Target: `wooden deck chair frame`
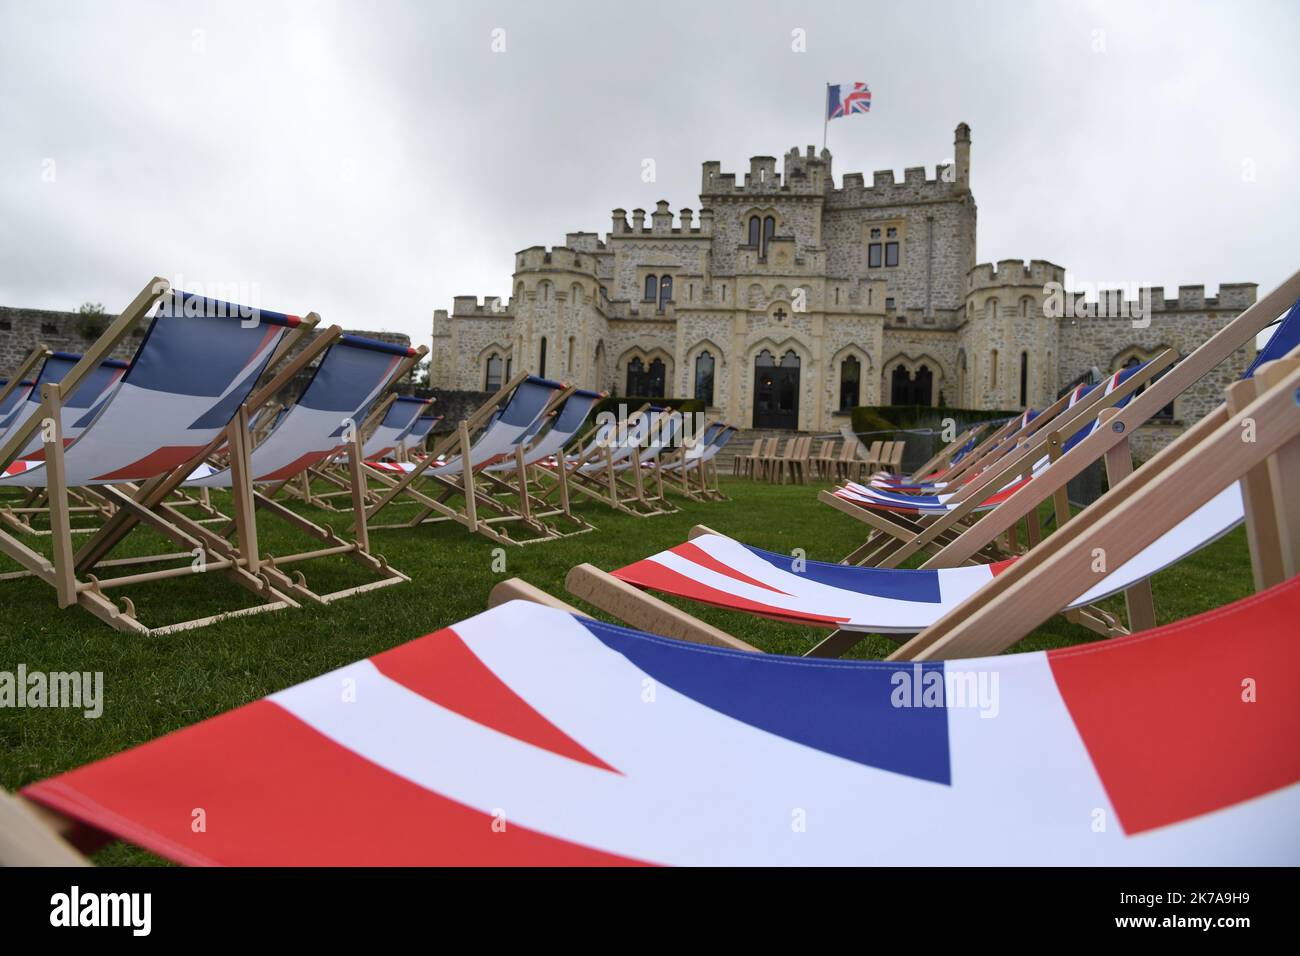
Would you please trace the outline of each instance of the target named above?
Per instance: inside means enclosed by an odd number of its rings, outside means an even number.
[[[483,493],[502,500],[502,507],[510,509],[513,514],[491,521],[504,523],[515,520],[530,522],[540,536],[525,542],[553,540],[591,531],[595,528],[582,516],[573,512],[568,494],[558,495],[558,501],[552,502],[544,497],[545,477],[552,474],[538,462],[530,461],[536,446],[544,440],[546,429],[537,432],[526,446],[522,443],[516,446],[513,467],[498,470],[484,469],[478,473]],[[542,414],[543,419],[555,417],[578,388],[569,383],[551,398]],[[564,530],[547,523],[548,519],[562,520],[569,528]]]
[[[472,436],[488,424],[494,412],[503,407],[517,387],[529,379],[530,373],[522,370],[510,379],[479,408],[460,423],[457,429],[436,445],[426,457],[416,462],[413,469],[398,477],[366,465],[378,489],[377,498],[365,509],[364,518],[375,528],[415,527],[427,523],[454,522],[499,544],[519,545],[554,539],[560,536],[554,529],[487,492],[481,469],[469,466],[469,455],[473,447]],[[373,520],[382,510],[405,499],[419,508],[414,517],[390,524],[376,525]],[[461,455],[465,463],[457,475],[438,475],[427,472],[442,458],[448,459]],[[538,537],[522,539],[512,536],[499,526],[507,522],[518,522],[533,531]],[[554,395],[542,414],[554,408]],[[486,513],[480,517],[480,508]]]
[[[987,426],[987,422],[981,422],[968,427],[951,442],[947,444],[907,477],[911,482],[919,482],[926,476],[939,471],[947,471],[951,466],[951,461],[965,444],[976,438]]]
[[[213,543],[257,535],[256,514],[260,513],[277,520],[321,544],[317,549],[288,554],[264,553],[260,560],[261,568],[280,590],[300,600],[318,604],[325,604],[409,581],[409,576],[393,568],[382,555],[372,552],[365,512],[369,499],[366,468],[362,456],[363,428],[353,428],[346,452],[347,481],[353,519],[349,537],[340,536],[331,526],[318,524],[292,510],[276,499],[281,490],[295,481],[294,477],[270,484],[252,483],[250,459],[254,449],[247,438],[238,446],[232,441],[231,446],[241,457],[239,472],[232,467],[233,482],[242,486],[238,494],[232,489],[233,514],[207,541]],[[300,570],[286,571],[289,566],[332,556],[344,556],[377,576],[377,580],[331,592],[318,592],[309,587],[307,580]],[[422,346],[399,361],[388,381],[394,384],[407,375],[427,354],[427,347]],[[343,335],[342,330],[335,325],[311,342],[311,358],[321,355]],[[237,501],[242,497],[252,502],[253,514],[244,515]],[[300,357],[294,364],[294,375],[305,366]]]
[[[621,427],[622,440],[591,446],[600,424],[594,425],[578,446],[582,450],[572,461],[558,462],[554,486],[542,493],[545,499],[560,495],[577,493],[633,517],[645,518],[676,510],[676,506],[659,504],[647,490],[647,478],[659,470],[643,468],[641,442],[654,442],[667,416],[661,412],[638,440],[638,444],[628,450],[626,443],[639,434],[640,422],[657,410],[649,402],[627,415]]]
[[[694,501],[709,500],[708,461],[705,457],[707,445],[695,459],[688,455],[689,447],[684,442],[667,455],[661,455],[659,466],[661,480],[665,488]],[[695,441],[716,440],[728,427],[721,421],[707,422],[695,437]],[[710,429],[716,430],[712,435]]]

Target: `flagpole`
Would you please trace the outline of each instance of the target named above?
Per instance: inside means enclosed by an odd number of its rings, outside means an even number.
[[[823,138],[823,152],[826,148],[827,138],[827,131],[829,116],[830,92],[831,84],[826,83],[826,95],[823,112],[824,121]]]

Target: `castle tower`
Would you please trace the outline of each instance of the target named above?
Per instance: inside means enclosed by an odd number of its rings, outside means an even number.
[[[1011,410],[1027,407],[1043,408],[1056,398],[1059,322],[1045,317],[1043,306],[1048,283],[1064,283],[1065,268],[1042,260],[1009,259],[975,266],[969,273],[965,323],[959,340],[958,380],[959,404],[970,403],[968,407]]]
[[[513,352],[515,370],[524,370],[553,379],[570,381],[588,387],[597,387],[590,351],[599,335],[599,285],[596,273],[597,261],[593,254],[565,246],[550,248],[534,246],[517,253],[512,285],[514,292],[510,308],[515,317]]]

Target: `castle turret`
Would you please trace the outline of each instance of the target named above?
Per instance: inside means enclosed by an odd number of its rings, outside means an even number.
[[[956,181],[959,187],[969,189],[970,183],[970,159],[971,137],[970,127],[962,121],[955,129],[954,148],[954,155],[956,170]]]

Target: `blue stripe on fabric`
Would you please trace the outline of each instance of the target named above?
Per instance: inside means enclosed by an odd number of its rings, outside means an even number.
[[[532,424],[555,392],[563,387],[558,384],[534,377],[530,377],[517,386],[500,414],[500,420],[505,424],[521,428]]]
[[[552,427],[559,433],[573,434],[579,428],[586,419],[599,396],[589,392],[575,391],[566,400]]]
[[[1259,352],[1244,374],[1242,379],[1252,377],[1258,367],[1266,362],[1282,358],[1300,346],[1300,300],[1297,301],[1285,316],[1264,347]]]
[[[595,637],[655,681],[719,713],[776,736],[866,766],[946,785],[952,783],[947,713],[943,703],[943,662],[905,664],[781,657],[692,645],[578,617]],[[936,706],[917,706],[924,698],[912,692],[917,684],[934,686]],[[894,706],[901,698],[909,706]]]
[[[341,341],[354,348],[367,349],[378,352],[407,357],[413,354],[413,350],[408,346],[399,345],[350,334],[345,334],[340,337]]]
[[[938,570],[888,569],[852,566],[802,559],[798,571],[793,557],[744,545],[747,550],[778,569],[807,578],[818,583],[848,591],[884,598],[926,603],[939,603],[942,599]]]
[[[153,319],[123,380],[139,388],[170,394],[215,398],[223,395],[244,371],[268,336],[268,328],[211,318],[180,315],[160,316]],[[262,365],[269,359],[272,350],[268,349]]]
[[[364,413],[363,403],[368,409],[367,397],[373,395],[394,369],[394,353],[365,346],[355,347],[350,337],[345,336],[331,345],[322,358],[297,404],[317,410],[341,413],[350,416]],[[336,434],[340,434],[343,427],[342,422]]]

